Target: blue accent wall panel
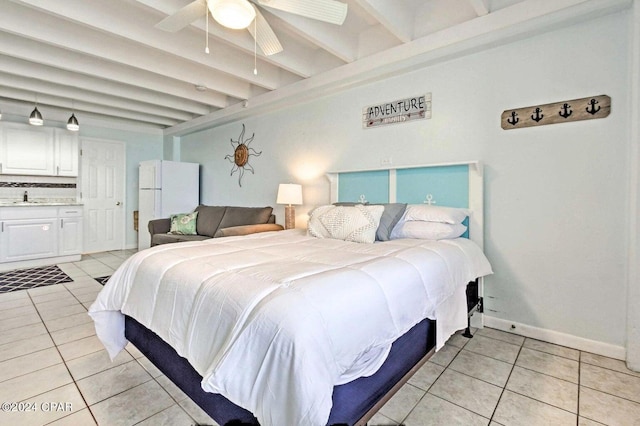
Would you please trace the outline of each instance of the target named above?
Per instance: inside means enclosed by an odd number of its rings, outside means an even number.
[[[358,172],[340,173],[338,183],[338,201],[343,202],[358,202],[363,194],[369,203],[389,203],[389,170],[380,170],[378,171],[368,171]]]
[[[424,202],[428,194],[432,194],[436,206],[444,206],[462,208],[468,208],[469,190],[469,165],[459,165],[455,166],[427,167],[421,168],[397,169],[397,202],[413,204],[420,204]]]

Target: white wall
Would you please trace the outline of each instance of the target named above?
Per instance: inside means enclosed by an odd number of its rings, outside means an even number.
[[[615,348],[625,347],[625,296],[626,234],[628,223],[628,167],[626,155],[629,151],[628,37],[629,11],[612,15],[443,63],[299,106],[181,137],[181,161],[195,161],[203,164],[201,200],[204,204],[275,205],[277,184],[290,181],[304,184],[305,205],[298,209],[298,226],[304,225],[304,213],[314,205],[329,202],[329,185],[324,175],[327,171],[380,167],[380,159],[392,156],[394,165],[410,165],[481,159],[485,165],[485,250],[496,273],[485,281],[485,299],[488,316],[605,343]],[[602,94],[612,97],[612,113],[607,119],[505,131],[500,128],[500,116],[503,110]],[[432,92],[433,96],[433,119],[362,130],[361,111],[364,106]],[[236,175],[229,177],[232,166],[223,156],[233,153],[230,138],[237,139],[244,122],[248,136],[256,134],[252,147],[264,153],[249,160],[256,174],[246,173],[240,189]],[[278,222],[283,222],[283,209],[277,205]]]
[[[628,230],[629,238],[629,252],[627,305],[628,309],[627,322],[627,367],[635,371],[640,371],[640,312],[637,308],[640,297],[640,237],[639,233],[640,227],[640,53],[640,4],[640,0],[634,0],[632,11],[633,15],[633,24],[630,35],[632,42],[629,47],[632,54],[632,59],[630,76],[631,110],[630,136],[631,142],[629,153],[630,165],[630,222]]]

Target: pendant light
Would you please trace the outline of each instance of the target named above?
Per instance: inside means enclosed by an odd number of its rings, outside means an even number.
[[[43,124],[43,119],[42,115],[37,108],[37,101],[34,109],[30,115],[29,120],[29,124],[36,126],[42,126]]]
[[[68,121],[66,126],[68,130],[76,132],[79,131],[79,124],[77,118],[76,118],[74,113],[72,113],[72,114]]]
[[[69,119],[66,125],[66,128],[70,131],[76,132],[79,131],[79,124],[77,119],[75,116],[75,103],[72,99],[72,114]]]

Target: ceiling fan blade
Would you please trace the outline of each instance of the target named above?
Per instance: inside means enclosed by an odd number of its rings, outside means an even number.
[[[283,51],[283,47],[267,21],[257,8],[254,6],[256,12],[255,27],[253,23],[247,28],[265,55],[269,56]]]
[[[169,32],[176,32],[190,24],[199,18],[206,16],[207,11],[206,0],[196,0],[182,8],[173,14],[167,17],[155,25],[156,28]]]
[[[260,5],[307,17],[310,18],[323,21],[337,25],[341,25],[345,20],[347,12],[347,4],[334,0],[257,0]]]

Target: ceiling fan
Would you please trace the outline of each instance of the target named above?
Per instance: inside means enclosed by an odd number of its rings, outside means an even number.
[[[266,19],[260,12],[257,6],[275,9],[302,16],[338,25],[344,22],[347,12],[347,4],[334,0],[250,0],[199,0],[195,0],[158,23],[155,27],[168,32],[175,32],[185,27],[209,12],[218,23],[228,28],[235,29],[247,29],[251,34],[265,55],[272,55],[283,50],[282,46]]]

